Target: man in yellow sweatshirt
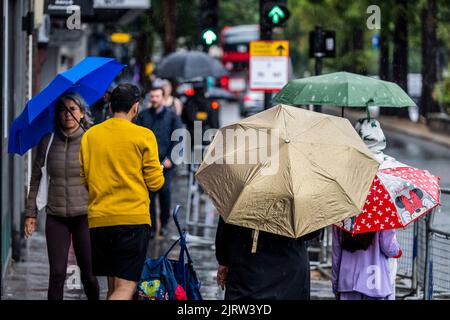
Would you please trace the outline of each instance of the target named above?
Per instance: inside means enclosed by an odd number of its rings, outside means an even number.
[[[89,193],[88,204],[88,214],[92,251],[92,262],[95,276],[108,276],[108,299],[115,300],[131,299],[134,293],[142,271],[150,238],[149,191],[155,192],[163,186],[164,182],[163,170],[158,157],[158,149],[156,139],[152,130],[131,123],[137,114],[140,97],[139,88],[130,84],[121,84],[114,89],[111,95],[110,109],[113,117],[89,129],[83,136],[79,154],[81,179]]]

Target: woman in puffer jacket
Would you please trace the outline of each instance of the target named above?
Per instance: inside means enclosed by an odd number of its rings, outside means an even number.
[[[36,203],[42,173],[41,169],[47,156],[47,171],[49,178],[47,203],[45,207],[46,217],[45,231],[50,270],[48,293],[48,300],[62,300],[64,291],[69,250],[72,241],[77,263],[80,270],[81,281],[88,299],[96,301],[99,297],[99,286],[96,278],[93,273],[91,259],[91,249],[87,215],[87,190],[82,186],[78,156],[82,135],[89,125],[86,114],[87,104],[79,94],[73,93],[65,93],[58,100],[55,106],[55,128],[54,133],[43,137],[38,146],[36,156],[33,164],[29,195],[26,202],[25,221],[25,236],[29,238],[36,229],[38,209]]]

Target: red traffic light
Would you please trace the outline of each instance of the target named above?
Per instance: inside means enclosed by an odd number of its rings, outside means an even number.
[[[222,88],[227,89],[228,89],[229,78],[228,76],[224,76],[220,78],[220,84]]]
[[[212,101],[211,105],[212,109],[216,110],[219,109],[219,105],[220,106],[218,101]]]

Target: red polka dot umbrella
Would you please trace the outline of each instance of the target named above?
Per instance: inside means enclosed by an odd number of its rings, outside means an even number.
[[[379,170],[373,181],[364,206],[362,212],[355,217],[346,219],[335,225],[354,234],[378,231],[388,229],[404,228],[405,227],[440,204],[440,198],[439,177],[432,175],[426,170],[419,169],[408,166],[401,166],[397,167],[390,167]]]

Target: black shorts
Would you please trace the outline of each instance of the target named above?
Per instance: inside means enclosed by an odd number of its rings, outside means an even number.
[[[116,277],[131,281],[139,281],[141,276],[146,257],[147,250],[150,237],[150,225],[122,225],[120,226],[99,227],[90,229],[91,244],[92,250],[92,260],[94,275],[99,276]]]

